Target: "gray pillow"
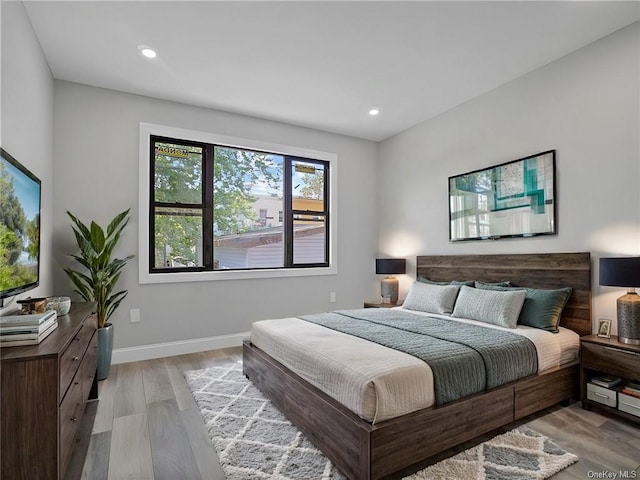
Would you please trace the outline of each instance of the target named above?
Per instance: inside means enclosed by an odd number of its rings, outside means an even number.
[[[527,293],[523,290],[508,291],[486,290],[462,286],[453,311],[453,316],[461,318],[471,319],[504,327],[511,328],[515,328]]]
[[[403,303],[403,308],[431,313],[444,314],[449,314],[452,312],[460,286],[456,285],[436,285],[415,281],[411,287]]]
[[[526,298],[518,320],[519,324],[541,329],[555,333],[559,331],[558,326],[562,312],[572,294],[572,288],[568,287],[552,290],[512,287],[499,287],[494,285],[482,284],[477,283],[476,287],[480,289],[510,291],[517,289],[526,291]]]

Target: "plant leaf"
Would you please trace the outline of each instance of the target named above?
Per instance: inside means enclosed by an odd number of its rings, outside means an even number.
[[[88,228],[75,216],[70,212],[68,211],[67,210],[67,214],[71,219],[81,233],[86,239],[90,239],[90,233]]]
[[[72,222],[72,228],[78,246],[80,250],[80,254],[68,254],[87,271],[83,273],[69,268],[63,269],[75,287],[75,291],[86,301],[95,301],[97,305],[98,324],[102,328],[129,292],[125,290],[112,294],[119,279],[122,270],[135,255],[129,255],[122,259],[112,258],[112,254],[120,238],[121,233],[129,221],[130,208],[115,216],[109,224],[105,236],[105,230],[93,220],[89,228],[70,212],[66,211]]]
[[[129,220],[128,216],[130,211],[130,207],[116,216],[109,224],[107,228],[107,237],[111,237],[118,226],[121,231]]]

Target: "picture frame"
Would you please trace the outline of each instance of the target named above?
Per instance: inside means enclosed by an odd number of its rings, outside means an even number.
[[[599,319],[598,323],[597,336],[603,338],[610,338],[610,334],[611,326],[612,321],[609,319]]]
[[[529,237],[556,233],[556,182],[555,178],[556,150],[550,150],[487,168],[449,177],[449,242],[473,240],[491,240],[514,237]]]

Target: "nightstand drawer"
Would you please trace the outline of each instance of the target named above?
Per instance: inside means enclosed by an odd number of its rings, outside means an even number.
[[[618,376],[634,379],[640,374],[640,353],[610,346],[583,342],[581,346],[581,358],[583,367],[588,368],[605,371]]]
[[[632,396],[620,393],[618,395],[618,409],[625,412],[635,416],[640,417],[640,399]]]
[[[612,390],[590,383],[587,383],[587,399],[599,403],[612,407],[616,407],[616,392]]]

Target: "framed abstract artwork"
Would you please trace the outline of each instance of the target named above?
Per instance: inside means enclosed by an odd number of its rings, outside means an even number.
[[[470,240],[490,240],[502,238],[556,234],[555,150],[551,150],[484,169],[449,177],[449,238],[451,242]]]

